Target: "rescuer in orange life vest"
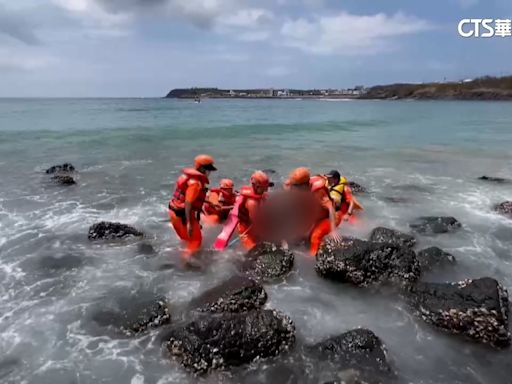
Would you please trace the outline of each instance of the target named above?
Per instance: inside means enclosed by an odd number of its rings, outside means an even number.
[[[219,184],[219,188],[213,188],[209,191],[203,207],[203,211],[205,214],[204,220],[208,223],[213,224],[218,224],[223,222],[227,219],[230,212],[233,208],[235,204],[237,196],[234,190],[234,184],[232,180],[228,179],[222,179]]]
[[[262,203],[266,200],[268,188],[274,186],[265,173],[261,171],[255,171],[250,178],[251,186],[243,186],[240,190],[240,194],[243,199],[238,208],[238,216],[239,220],[237,228],[242,245],[249,250],[253,248],[259,241],[258,231],[256,225],[255,226],[257,218]]]
[[[169,203],[169,215],[170,221],[178,237],[185,242],[187,247],[186,254],[190,255],[196,251],[201,247],[202,240],[201,227],[199,222],[200,216],[207,193],[208,178],[211,171],[216,171],[217,169],[214,165],[214,159],[208,155],[203,154],[195,157],[194,162],[194,168],[187,168],[183,170],[183,174],[177,179],[175,192]]]
[[[319,205],[319,209],[314,211],[315,217],[312,218],[314,224],[309,233],[310,249],[310,253],[312,256],[316,255],[325,236],[330,235],[336,241],[340,241],[340,235],[335,231],[338,225],[341,217],[337,218],[334,205],[329,195],[329,191],[324,177],[318,176],[311,177],[308,168],[301,167],[296,169],[290,173],[289,178],[285,184],[285,189],[306,191],[311,192]]]

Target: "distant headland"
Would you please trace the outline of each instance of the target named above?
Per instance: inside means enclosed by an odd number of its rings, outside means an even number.
[[[338,99],[370,99],[393,100],[406,99],[429,100],[512,100],[512,76],[498,77],[487,76],[474,79],[466,79],[461,81],[421,83],[402,83],[369,87],[359,86],[347,89],[311,89],[307,90],[295,89],[235,89],[197,88],[172,89],[165,98],[191,99],[210,98],[261,99],[292,99],[296,98],[321,99],[329,98]]]
[[[353,89],[313,89],[309,90],[291,89],[276,89],[272,88],[264,89],[234,89],[200,88],[173,89],[167,94],[166,98],[194,99],[199,98],[246,98],[269,99],[274,98],[278,99],[285,98],[356,98],[365,92],[364,87],[360,86]]]

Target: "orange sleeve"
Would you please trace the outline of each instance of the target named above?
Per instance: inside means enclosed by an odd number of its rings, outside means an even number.
[[[332,208],[333,204],[328,194],[325,189],[321,189],[314,192],[314,193],[320,203],[322,207],[328,210]]]
[[[185,196],[185,201],[191,203],[192,203],[196,200],[199,195],[201,191],[201,184],[197,182],[191,182],[187,188]]]
[[[349,204],[352,200],[352,193],[350,187],[346,186],[344,188],[344,194],[345,202],[346,200]]]
[[[248,199],[245,205],[248,211],[251,221],[254,222],[255,219],[257,214],[258,206],[259,205],[257,201],[253,199]]]
[[[215,192],[210,192],[208,195],[208,201],[214,205],[219,205],[219,194]]]

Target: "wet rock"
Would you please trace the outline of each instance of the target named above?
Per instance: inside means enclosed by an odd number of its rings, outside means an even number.
[[[321,276],[341,282],[351,283],[360,286],[365,286],[386,281],[402,284],[411,283],[419,279],[421,271],[415,253],[411,249],[388,243],[378,243],[344,237],[341,243],[324,242],[317,255],[315,269]]]
[[[268,282],[276,279],[285,277],[292,270],[294,261],[294,254],[290,251],[271,243],[260,243],[245,255],[245,260],[241,268],[244,273],[255,280]]]
[[[365,193],[369,191],[363,186],[353,181],[349,181],[348,184],[350,188],[353,193]]]
[[[71,255],[65,255],[61,257],[51,256],[44,256],[39,259],[39,265],[41,269],[52,270],[70,270],[80,268],[85,262],[83,258],[77,256]]]
[[[462,227],[459,221],[453,217],[444,217],[426,216],[424,217],[420,217],[411,223],[410,224],[410,228],[414,231],[418,233],[425,234],[438,234],[452,232]]]
[[[410,203],[411,201],[411,199],[407,197],[389,196],[385,196],[381,198],[383,199],[382,200],[387,202],[397,204],[401,204]]]
[[[451,265],[455,264],[456,261],[453,255],[450,254],[437,247],[429,247],[418,252],[417,257],[420,263],[421,271],[427,271],[439,266]]]
[[[480,177],[479,176],[478,180],[486,181],[495,183],[499,183],[501,184],[510,182],[510,180],[504,178],[488,176],[485,175]]]
[[[157,269],[159,271],[166,271],[176,269],[176,264],[170,263],[166,263],[159,265]]]
[[[115,222],[101,222],[93,225],[89,228],[88,236],[89,240],[109,240],[123,238],[130,236],[140,237],[144,234],[133,227],[128,225]]]
[[[262,172],[266,173],[268,175],[276,174],[277,172],[276,170],[268,168],[269,169],[263,169]]]
[[[507,291],[494,279],[486,277],[481,279],[467,280],[456,283],[419,283],[409,289],[408,298],[412,306],[417,310],[417,314],[426,322],[453,334],[462,334],[471,339],[498,347],[505,347],[510,345],[510,334],[508,328],[508,315],[509,307]]]
[[[66,172],[73,172],[75,171],[75,167],[71,164],[69,163],[65,163],[61,165],[56,165],[49,168],[45,171],[47,175],[48,174],[52,174]]]
[[[21,369],[23,364],[22,360],[16,357],[6,357],[4,356],[0,362],[0,379],[4,380],[5,379],[6,379],[13,373],[18,369]]]
[[[240,276],[234,276],[221,284],[213,288],[208,290],[198,297],[191,301],[190,307],[206,312],[242,312],[256,309],[262,307],[267,300],[267,295],[263,286],[248,278]]]
[[[183,327],[173,330],[170,335],[167,347],[171,355],[179,360],[182,365],[188,369],[197,373],[204,373],[212,369],[223,369],[249,363],[253,360],[275,356],[291,347],[295,341],[295,328],[289,317],[273,310],[261,310],[244,313],[225,313],[214,315],[202,316]]]
[[[394,184],[393,189],[408,193],[414,193],[427,194],[431,193],[431,189],[426,186],[424,186],[413,184],[398,184],[400,185],[395,185]]]
[[[138,253],[145,255],[152,255],[156,254],[156,252],[154,248],[151,244],[145,243],[139,243],[137,247]]]
[[[416,245],[416,240],[413,236],[396,230],[383,227],[377,227],[371,231],[369,240],[373,242],[382,243],[389,243],[405,247],[412,248]]]
[[[55,183],[62,185],[72,185],[76,184],[76,182],[72,176],[64,175],[56,175],[51,178]]]
[[[394,376],[394,372],[387,360],[387,351],[381,340],[370,330],[366,329],[354,329],[337,336],[333,337],[307,348],[312,353],[318,356],[320,361],[326,360],[334,364],[345,379],[350,379],[355,383],[359,382],[370,383],[381,383],[385,377],[390,378]]]
[[[499,214],[507,216],[512,219],[512,201],[506,201],[496,205],[494,208],[495,212],[496,212]]]
[[[101,300],[100,308],[94,310],[91,316],[92,320],[97,324],[103,327],[110,328],[128,335],[133,335],[144,331],[150,328],[154,328],[169,323],[171,318],[169,307],[166,298],[149,293],[120,294],[115,292]]]

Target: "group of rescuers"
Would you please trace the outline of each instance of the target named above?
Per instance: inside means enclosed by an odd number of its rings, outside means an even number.
[[[184,169],[182,175],[177,179],[174,193],[168,204],[170,222],[178,237],[184,242],[186,255],[192,254],[200,249],[202,242],[202,224],[221,224],[226,221],[239,196],[237,232],[244,249],[250,250],[260,242],[265,240],[262,228],[268,228],[268,224],[256,225],[263,219],[258,215],[269,199],[268,188],[275,186],[264,171],[256,171],[251,175],[249,185],[241,187],[239,191],[235,191],[233,180],[222,179],[218,188],[207,189],[210,173],[217,170],[212,156],[202,154],[195,157],[193,167]],[[309,215],[309,221],[301,230],[302,239],[309,240],[309,254],[316,255],[323,239],[328,235],[335,240],[341,239],[337,229],[341,222],[349,220],[354,210],[354,199],[346,179],[335,170],[323,175],[311,176],[309,168],[301,167],[292,171],[284,184],[282,192],[290,194],[297,193],[315,202],[318,208]],[[300,210],[307,205],[298,203],[293,210]],[[289,201],[289,196],[281,201]]]

